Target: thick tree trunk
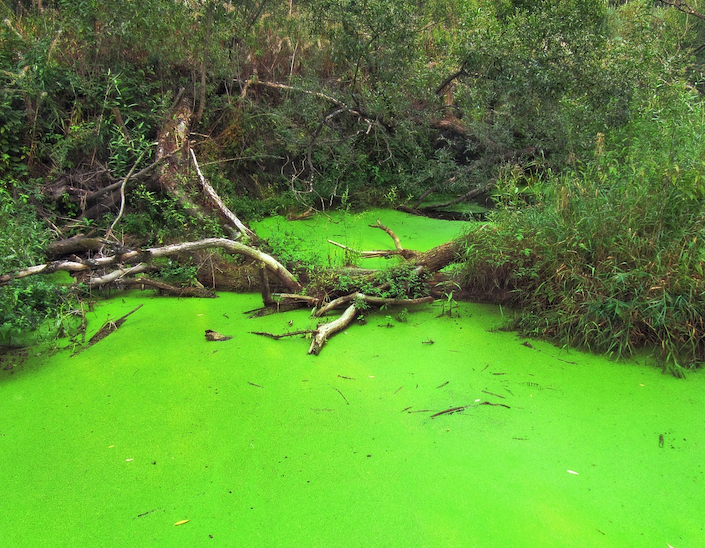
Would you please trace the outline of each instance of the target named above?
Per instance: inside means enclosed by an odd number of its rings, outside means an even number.
[[[436,247],[420,255],[415,262],[417,266],[422,267],[429,272],[434,273],[451,264],[457,260],[461,247],[460,241],[455,240]]]

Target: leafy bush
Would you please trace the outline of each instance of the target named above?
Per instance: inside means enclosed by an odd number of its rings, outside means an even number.
[[[66,331],[72,322],[68,312],[75,303],[71,293],[66,286],[46,278],[26,278],[15,280],[0,287],[0,344],[17,344],[24,340],[27,333],[35,331],[40,327],[46,327],[53,334]],[[30,202],[30,195],[17,184],[4,183],[0,185],[0,272],[11,272],[39,263],[43,258],[43,250],[50,237],[49,233],[37,219],[34,209]],[[18,199],[12,199],[12,192],[17,193]]]
[[[640,348],[656,348],[667,367],[676,374],[705,360],[705,288],[703,266],[705,255],[705,139],[705,103],[684,85],[661,86],[639,105],[640,113],[613,142],[598,134],[594,159],[571,173],[531,180],[536,202],[532,207],[524,204],[517,189],[525,181],[517,171],[506,174],[501,185],[500,208],[492,217],[493,223],[476,229],[467,236],[464,282],[486,290],[499,287],[513,291],[514,303],[522,307],[514,325],[524,332],[621,357],[630,355]]]

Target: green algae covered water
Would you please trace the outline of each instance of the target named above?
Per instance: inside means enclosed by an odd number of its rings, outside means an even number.
[[[15,370],[0,372],[0,545],[10,547],[188,547],[211,546],[284,547],[697,547],[705,545],[705,433],[702,411],[705,400],[705,377],[696,373],[680,381],[641,361],[618,363],[496,330],[503,317],[497,307],[460,303],[453,317],[441,316],[440,304],[413,308],[404,324],[380,313],[334,337],[317,357],[307,355],[308,341],[297,337],[271,341],[249,331],[283,332],[313,326],[307,310],[254,319],[243,313],[261,305],[259,295],[221,294],[218,299],[176,299],[131,292],[102,303],[89,317],[89,337],[108,317],[116,318],[143,304],[119,330],[83,352],[40,353]],[[234,338],[224,342],[207,342],[203,334],[209,328]]]
[[[382,224],[392,229],[399,238],[403,247],[420,251],[425,251],[456,238],[460,234],[467,223],[427,219],[392,210],[384,210],[372,209],[360,213],[332,212],[315,216],[301,221],[289,222],[283,217],[271,217],[255,224],[254,228],[260,237],[282,243],[285,250],[296,257],[327,266],[338,266],[355,261],[359,267],[383,268],[391,264],[389,258],[360,258],[342,248],[329,244],[329,240],[358,251],[385,250],[394,250],[394,244],[389,235],[382,230],[369,227],[379,220]]]

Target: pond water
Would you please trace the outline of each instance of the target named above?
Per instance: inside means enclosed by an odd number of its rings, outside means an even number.
[[[42,351],[14,370],[0,372],[0,501],[0,536],[3,546],[178,547],[218,546],[483,547],[693,547],[705,545],[704,376],[692,373],[683,381],[664,374],[643,359],[623,363],[526,339],[495,329],[503,322],[500,308],[461,302],[448,318],[439,304],[415,307],[404,323],[380,313],[334,337],[317,357],[307,355],[308,341],[295,337],[274,341],[249,331],[283,332],[313,326],[307,310],[253,319],[244,313],[261,305],[259,295],[221,294],[218,299],[178,299],[131,292],[101,303],[89,316],[89,337],[109,317],[114,319],[143,304],[120,329],[81,353]],[[203,334],[209,328],[234,338],[223,342],[207,342]]]

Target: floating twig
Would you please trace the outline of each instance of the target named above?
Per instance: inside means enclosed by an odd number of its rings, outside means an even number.
[[[316,330],[296,330],[298,331],[289,332],[281,334],[275,334],[270,332],[252,331],[249,333],[271,338],[277,340],[286,337],[290,337],[294,336],[301,335],[313,334],[317,332]]]
[[[344,395],[338,388],[334,387],[331,387],[338,392],[345,401],[347,405],[350,405],[349,401],[347,399]]]
[[[117,330],[126,320],[128,316],[129,316],[141,308],[144,304],[141,304],[131,311],[114,321],[107,320],[100,329],[90,338],[87,346],[80,349],[72,355],[76,355],[86,348],[88,348],[104,339],[106,337]]]
[[[478,405],[500,406],[510,409],[509,408],[511,407],[507,405],[499,403],[493,403],[486,401],[479,403]]]
[[[453,414],[461,412],[465,410],[468,406],[457,406],[459,407],[455,407],[444,410],[436,413],[430,416],[432,417],[429,418],[434,418],[438,416],[449,414]]]
[[[552,354],[546,354],[549,356],[561,362],[573,365],[577,365],[577,362],[565,360],[556,356],[550,355]],[[533,349],[539,352],[542,352],[542,350],[534,347],[530,342],[526,341],[522,343],[521,344],[521,345],[531,349]]]

